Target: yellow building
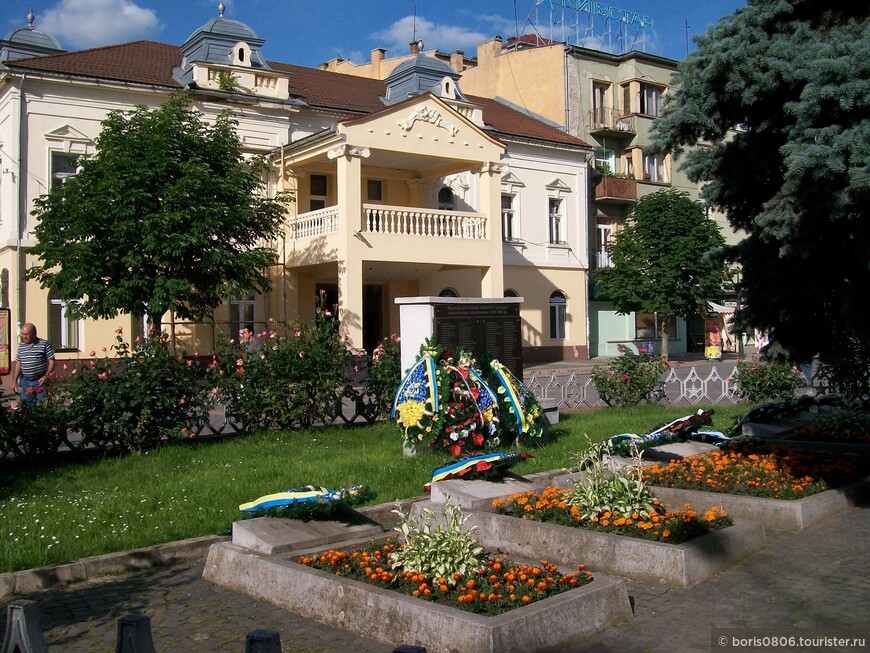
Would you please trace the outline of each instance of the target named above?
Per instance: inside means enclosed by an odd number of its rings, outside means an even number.
[[[679,62],[635,50],[619,55],[552,41],[528,34],[504,42],[499,36],[480,44],[473,59],[460,52],[426,51],[424,55],[449,63],[460,76],[464,92],[507,102],[517,110],[542,119],[592,145],[595,169],[603,178],[596,183],[588,217],[590,270],[611,264],[605,246],[615,236],[639,198],[664,188],[678,188],[697,200],[700,188],[682,173],[671,156],[660,156],[643,151],[650,141],[650,129],[660,110]],[[649,314],[617,315],[611,304],[600,300],[592,284],[588,311],[590,336],[589,349],[591,357],[617,355],[621,346],[637,349],[659,339],[657,316]],[[323,63],[320,68],[371,78],[381,78],[413,56],[418,44],[411,43],[411,54],[387,58],[383,49],[372,50],[370,62],[357,65],[338,59]],[[697,315],[675,321],[669,333],[676,334],[669,349],[674,353],[685,352],[692,340],[703,335],[703,323]],[[734,244],[738,239],[723,214],[708,209],[709,216],[719,224],[727,241]]]
[[[588,191],[587,161],[592,151],[584,141],[499,101],[464,95],[458,74],[446,62],[419,54],[393,69],[383,82],[266,60],[263,41],[245,24],[219,16],[198,29],[180,46],[143,41],[76,52],[61,52],[53,40],[30,27],[11,32],[0,44],[0,265],[5,281],[0,306],[10,310],[13,335],[16,322],[32,321],[66,358],[86,357],[112,343],[117,327],[130,333],[141,329],[141,316],[121,316],[111,321],[67,319],[62,302],[23,277],[31,262],[34,200],[74,171],[67,166],[70,154],[92,154],[106,112],[141,105],[157,107],[173,92],[185,88],[206,119],[228,108],[236,113],[241,141],[248,154],[270,154],[275,166],[268,193],[290,189],[295,195],[273,273],[274,289],[266,295],[239,297],[218,308],[206,324],[181,324],[170,315],[162,319],[190,353],[210,353],[220,332],[235,334],[240,324],[312,318],[316,294],[323,289],[336,305],[353,347],[371,349],[382,337],[398,331],[397,297],[436,295],[491,298],[509,295],[525,297],[521,312],[526,361],[587,358]]]

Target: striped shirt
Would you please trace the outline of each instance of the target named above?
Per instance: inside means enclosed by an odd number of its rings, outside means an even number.
[[[48,370],[48,360],[55,358],[55,353],[50,343],[46,340],[38,337],[37,341],[31,345],[20,343],[18,349],[16,359],[20,364],[22,377],[23,376],[29,380],[34,380],[38,379],[46,374]]]

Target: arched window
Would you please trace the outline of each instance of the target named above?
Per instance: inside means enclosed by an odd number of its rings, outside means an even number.
[[[452,288],[446,287],[439,293],[439,297],[459,297],[457,291]]]
[[[447,187],[443,187],[438,194],[438,208],[442,210],[455,210],[456,204],[455,196],[451,188]]]
[[[512,289],[505,289],[504,293],[504,297],[510,297],[512,298],[519,297],[518,292]]]
[[[551,295],[549,301],[550,327],[550,339],[565,339],[566,335],[565,325],[566,327],[567,305],[565,294],[560,291],[554,291]]]

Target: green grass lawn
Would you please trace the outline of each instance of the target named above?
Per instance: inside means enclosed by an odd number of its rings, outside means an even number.
[[[239,518],[238,505],[265,495],[311,484],[337,489],[362,484],[376,492],[371,503],[384,503],[420,495],[433,470],[450,460],[446,454],[426,454],[410,458],[402,457],[401,437],[395,425],[383,424],[355,429],[336,427],[300,432],[264,432],[249,436],[173,443],[142,455],[86,460],[70,456],[37,466],[13,460],[0,461],[0,573],[68,562],[84,557],[210,534],[229,533],[233,521]],[[586,446],[585,433],[595,442],[623,432],[647,432],[658,425],[690,413],[700,407],[646,405],[632,408],[605,408],[564,415],[551,432],[551,442],[544,448],[525,447],[535,457],[518,463],[514,470],[521,474],[569,467],[571,454]],[[714,407],[714,428],[725,431],[749,408],[743,404]]]

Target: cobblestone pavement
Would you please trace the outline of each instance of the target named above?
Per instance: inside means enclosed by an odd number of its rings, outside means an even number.
[[[632,619],[567,647],[564,653],[619,653],[715,651],[719,648],[711,645],[711,628],[736,628],[734,636],[761,636],[765,633],[745,629],[786,628],[795,636],[823,629],[830,634],[858,634],[866,637],[864,648],[837,647],[745,649],[776,651],[870,651],[870,576],[866,542],[870,527],[870,507],[854,507],[798,533],[767,532],[767,547],[694,588],[684,589],[628,581],[635,613]],[[257,627],[279,630],[284,652],[301,653],[389,652],[395,646],[359,638],[201,580],[202,560],[177,566],[62,587],[16,598],[29,598],[38,601],[49,653],[70,652],[107,653],[114,652],[118,619],[125,614],[140,613],[150,616],[156,653],[242,653],[246,635]],[[0,632],[5,631],[6,601],[1,603]],[[552,615],[553,625],[558,628],[559,615]]]

